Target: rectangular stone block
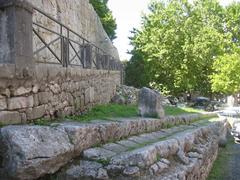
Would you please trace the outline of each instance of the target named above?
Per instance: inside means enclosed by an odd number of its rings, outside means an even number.
[[[33,107],[34,101],[33,103],[34,99],[33,101],[33,96],[29,96],[27,97],[17,97],[9,98],[8,101],[8,109],[10,110],[14,110],[18,109],[27,108]]]
[[[38,97],[39,103],[40,105],[45,104],[46,104],[51,101],[51,100],[53,96],[53,94],[49,92],[40,92],[39,94],[38,92]]]
[[[17,124],[21,123],[21,118],[20,113],[19,113],[16,111],[12,112],[14,111],[0,111],[0,123],[5,125],[10,124]]]
[[[36,107],[28,109],[27,109],[26,113],[27,117],[28,120],[32,120],[40,118],[44,116],[45,112],[45,106],[43,105]]]
[[[0,95],[0,110],[4,110],[8,108],[7,107],[6,97]]]

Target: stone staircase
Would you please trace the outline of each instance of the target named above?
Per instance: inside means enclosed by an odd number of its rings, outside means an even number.
[[[95,179],[169,179],[204,179],[206,178],[217,155],[218,147],[219,133],[226,131],[222,125],[222,122],[210,122],[206,120],[204,120],[187,125],[182,125],[150,133],[146,133],[136,136],[132,136],[126,139],[105,144],[101,146],[88,149],[83,152],[80,158],[79,158],[56,174],[57,179]]]
[[[7,179],[50,179],[54,178],[61,179],[156,179],[205,179],[217,154],[219,140],[225,137],[227,130],[226,121],[213,121],[214,114],[200,115],[202,114],[191,114],[193,115],[170,116],[163,119],[141,118],[115,119],[111,121],[102,121],[98,120],[87,123],[67,122],[59,123],[55,123],[50,126],[33,126],[29,125],[19,126],[8,126],[0,129],[0,138],[2,146],[0,148],[1,159],[0,170],[0,177]]]

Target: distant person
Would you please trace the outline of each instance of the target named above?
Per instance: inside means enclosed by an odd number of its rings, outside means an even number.
[[[187,96],[187,102],[190,102],[191,100],[191,95],[188,91]]]

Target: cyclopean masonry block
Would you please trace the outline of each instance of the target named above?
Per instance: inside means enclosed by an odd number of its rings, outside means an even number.
[[[16,71],[15,71],[17,78],[32,77],[34,70],[33,52],[32,43],[32,6],[28,2],[20,0],[0,0],[0,64],[15,64]]]
[[[162,105],[162,99],[160,93],[158,92],[145,87],[141,89],[140,88],[139,94],[138,107],[139,113],[141,116],[148,117],[158,117],[163,118],[164,116],[164,111]]]

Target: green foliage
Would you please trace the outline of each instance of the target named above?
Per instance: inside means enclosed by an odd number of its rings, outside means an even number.
[[[213,91],[225,93],[235,93],[239,92],[240,88],[240,54],[238,53],[235,53],[231,54],[226,54],[218,58],[214,63],[213,67],[215,71],[215,73],[211,76],[212,86]]]
[[[148,82],[150,81],[150,76],[148,76],[148,71],[147,64],[144,60],[144,59],[140,53],[135,52],[131,60],[126,63],[125,73],[126,73],[125,79],[125,83],[126,85],[130,85],[136,87],[136,88],[147,87],[149,86]]]
[[[115,39],[116,37],[116,33],[115,31],[117,27],[116,21],[112,14],[111,10],[107,7],[107,4],[108,0],[90,0],[89,2],[92,4],[96,12],[100,18],[101,22],[103,26],[103,27],[111,40]]]
[[[141,71],[141,76],[137,73],[130,73],[128,82],[132,83],[136,78],[138,84],[146,84],[151,87],[160,89],[177,95],[186,91],[199,91],[203,94],[208,95],[212,93],[211,86],[211,76],[214,72],[213,65],[214,61],[219,57],[233,50],[233,44],[239,42],[240,29],[239,27],[240,11],[239,4],[235,3],[228,7],[222,7],[217,0],[196,0],[192,2],[185,0],[161,0],[152,2],[149,7],[150,13],[143,18],[142,26],[139,30],[135,30],[131,39],[134,49],[132,52],[133,57],[128,64],[133,69],[130,65],[134,64],[136,66],[144,64],[144,70],[140,69]],[[143,79],[139,79],[145,75],[147,76]]]

